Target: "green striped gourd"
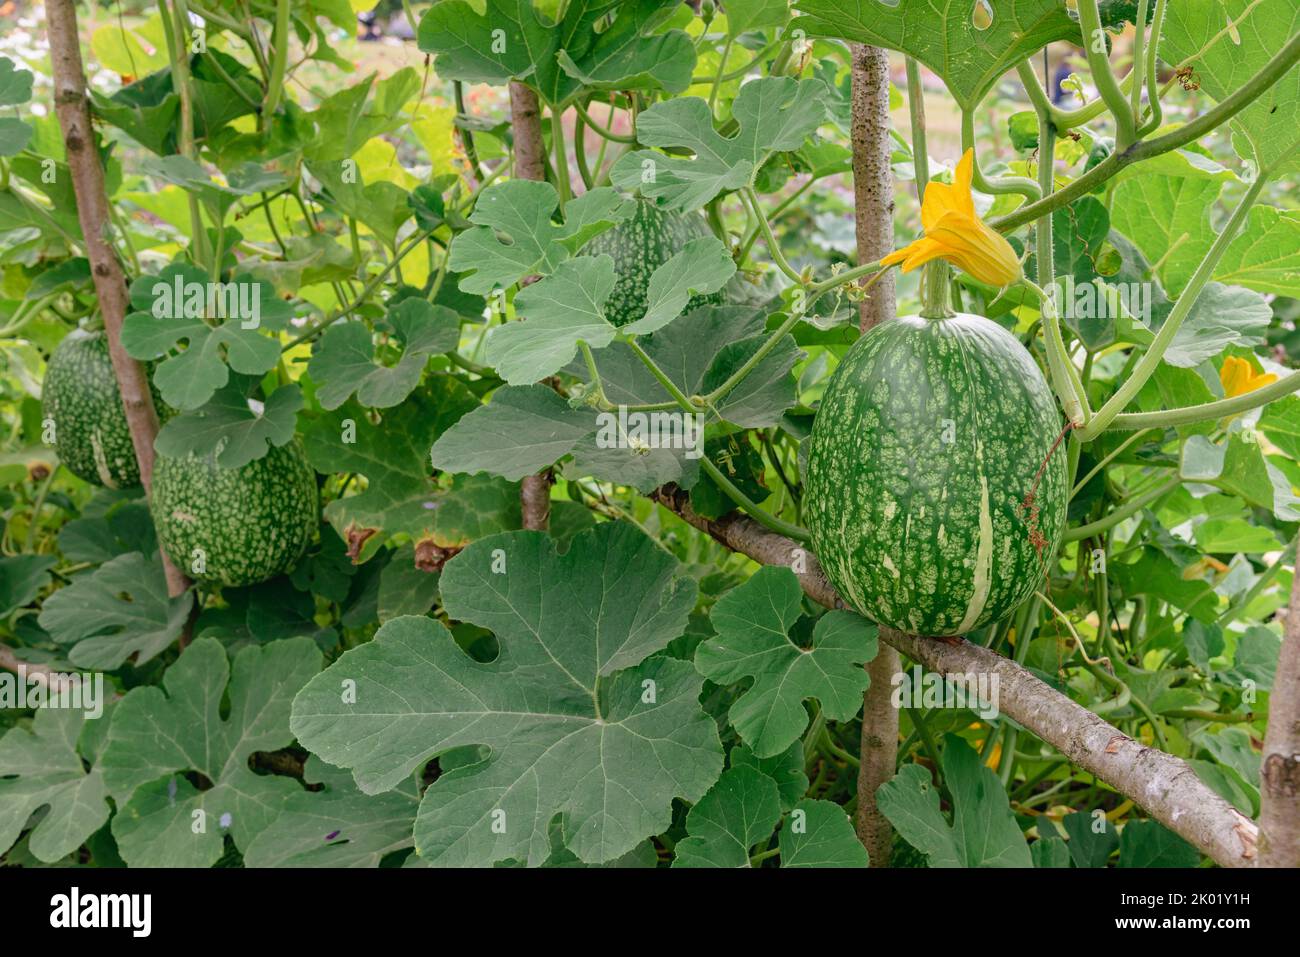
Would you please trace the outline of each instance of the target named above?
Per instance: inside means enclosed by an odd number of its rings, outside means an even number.
[[[829,382],[813,426],[808,462],[805,513],[815,550],[830,581],[857,610],[881,624],[917,635],[961,635],[1004,617],[1043,584],[1046,564],[1060,542],[1067,502],[1067,469],[1063,447],[1052,451],[1062,425],[1053,395],[1034,361],[1017,339],[997,324],[977,315],[958,314],[945,318],[900,317],[873,328],[854,344]]]
[[[697,213],[684,214],[662,210],[651,201],[638,198],[635,212],[630,218],[594,237],[582,250],[582,255],[595,256],[607,254],[613,258],[617,280],[605,306],[606,316],[613,325],[620,327],[643,317],[647,307],[647,289],[652,273],[681,249],[688,241],[712,234],[702,216]],[[687,312],[701,305],[725,302],[722,292],[692,297],[683,311]]]
[[[93,484],[115,489],[140,485],[139,470],[123,405],[112,366],[105,333],[74,330],[59,343],[50,358],[42,388],[43,418],[54,422],[54,448],[61,462],[76,476]],[[154,402],[161,412],[162,404],[155,394]]]
[[[273,448],[263,457],[236,469],[225,469],[215,464],[215,453],[179,458],[157,456],[150,505],[161,545],[175,564],[192,577],[229,586],[244,586],[264,581],[288,570],[301,555],[318,524],[318,499],[314,472],[309,464],[298,438],[283,446]]]

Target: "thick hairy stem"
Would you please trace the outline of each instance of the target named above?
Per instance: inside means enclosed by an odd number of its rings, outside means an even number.
[[[857,253],[859,265],[876,261],[894,250],[893,219],[895,204],[890,158],[892,149],[890,135],[888,53],[874,46],[852,44],[851,135]],[[880,280],[859,306],[860,326],[864,331],[893,316],[896,310],[895,275],[891,272]]]
[[[1136,139],[1136,121],[1126,96],[1115,76],[1107,56],[1105,32],[1101,25],[1097,0],[1079,0],[1078,6],[1083,42],[1094,83],[1097,87],[1101,98],[1114,119],[1117,131],[1116,149],[1124,149]]]
[[[1300,372],[1294,372],[1266,386],[1231,398],[1196,405],[1149,413],[1128,413],[1117,415],[1107,427],[1107,431],[1171,427],[1216,419],[1248,411],[1300,390]]]
[[[121,326],[128,309],[128,291],[122,268],[109,241],[109,206],[86,94],[86,80],[79,45],[74,0],[46,0],[47,24],[55,88],[55,102],[76,198],[77,211],[99,305],[107,334],[111,361],[120,392],[143,485],[147,493],[151,489],[155,440],[159,423],[143,366],[127,354],[121,344]],[[189,587],[189,580],[162,554],[169,594],[178,596]]]
[[[1259,867],[1300,867],[1300,574],[1293,581],[1284,637],[1269,703],[1268,724],[1264,742],[1261,770],[1260,841]]]
[[[289,36],[291,31],[289,0],[276,0],[276,15],[272,37],[273,49],[271,63],[271,71],[264,100],[263,113],[268,123],[278,108],[284,87],[288,57]]]
[[[890,159],[892,151],[889,109],[889,62],[886,50],[856,43],[852,47],[851,136],[857,254],[859,265],[879,260],[892,250],[895,201]],[[896,774],[899,716],[891,701],[891,680],[899,667],[897,652],[883,644],[874,660],[867,667],[871,682],[864,694],[855,829],[874,867],[888,867],[893,836],[891,824],[878,808],[874,797],[878,787]],[[896,315],[895,273],[886,274],[859,305],[860,327],[863,332]],[[913,104],[913,123],[918,122],[918,109]],[[924,155],[916,162],[927,163]]]
[[[1268,90],[1300,60],[1300,35],[1296,35],[1280,50],[1243,86],[1191,121],[1154,139],[1140,141],[1123,150],[1117,150],[1103,161],[1055,193],[1023,206],[991,223],[999,231],[1006,232],[1059,208],[1086,194],[1127,167],[1186,145],[1221,126]]]
[[[194,115],[188,46],[188,17],[183,11],[183,0],[173,0],[171,9],[161,3],[161,20],[168,45],[170,63],[172,70],[172,86],[179,102],[179,113],[177,131],[177,142],[179,153],[195,161],[198,155],[194,137],[193,115]],[[206,228],[199,199],[196,193],[187,190],[187,200],[191,222],[191,257],[196,264],[206,264],[208,256]],[[222,224],[217,223],[218,232]]]
[[[1001,712],[1059,751],[1067,760],[1118,790],[1221,866],[1242,867],[1254,865],[1258,832],[1254,823],[1205,785],[1182,759],[1144,745],[1046,684],[1024,668],[990,650],[965,641],[912,636],[882,628],[880,639],[928,669],[943,674],[997,677]],[[691,511],[687,495],[670,484],[653,495],[658,502],[727,547],[764,564],[792,566],[807,596],[831,608],[847,608],[826,578],[814,556],[790,540],[770,532],[744,516],[734,514],[719,520],[706,519]]]
[[[533,90],[520,82],[512,81],[509,86],[514,144],[514,173],[517,178],[541,181],[545,179],[545,148],[541,126],[541,112],[537,96]],[[525,529],[546,530],[549,524],[551,475],[548,470],[539,474],[525,477],[521,484],[522,523]]]
[[[981,169],[978,152],[974,152],[972,163],[972,182],[975,189],[988,194],[1012,194],[1021,195],[1031,201],[1039,199],[1042,193],[1038,184],[1030,178],[1015,176],[987,177]],[[963,110],[961,122],[961,143],[963,152],[976,149],[973,110]]]
[[[1266,181],[1266,175],[1261,172],[1244,196],[1191,276],[1170,313],[1130,375],[1096,413],[1085,427],[1081,436],[1081,441],[1090,441],[1100,434],[1135,397],[1159,365],[1183,322],[1188,317],[1226,250],[1244,224]]]
[[[916,192],[918,202],[922,202],[929,179],[929,172],[924,95],[919,64],[913,57],[906,57],[907,90]]]

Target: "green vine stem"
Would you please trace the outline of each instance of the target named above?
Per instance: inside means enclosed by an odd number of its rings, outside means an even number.
[[[762,62],[762,60],[774,50],[781,41],[773,39],[745,64],[722,75],[722,82],[728,82],[743,77]],[[692,76],[691,85],[699,85],[712,83],[715,77],[704,75]]]
[[[229,31],[251,46],[251,40],[249,32],[245,26],[237,20],[217,10],[212,9],[199,2],[191,2],[189,7],[205,21],[215,24],[221,28]]]
[[[467,161],[475,179],[479,179],[482,175],[472,130],[466,127],[457,126],[456,129],[462,141]],[[456,113],[458,117],[469,116],[466,106],[462,81],[457,80],[452,83]]]
[[[1146,62],[1144,58],[1144,48],[1146,37],[1146,26],[1150,0],[1139,0],[1135,25],[1133,48],[1133,63],[1130,74],[1135,79],[1130,85],[1129,112],[1136,122],[1141,116],[1141,102],[1143,87],[1143,78],[1146,68]]]
[[[552,134],[552,145],[559,198],[559,208],[562,215],[567,202],[573,197],[564,131],[562,111],[557,107],[550,110]]]
[[[1238,90],[1223,99],[1212,109],[1202,113],[1186,124],[1154,139],[1141,141],[1124,150],[1117,150],[1100,163],[1053,194],[1026,205],[992,222],[993,228],[1006,232],[1064,206],[1086,194],[1127,167],[1186,145],[1224,124],[1259,97],[1300,61],[1300,34],[1297,34]]]
[[[703,410],[682,392],[671,379],[634,338],[629,338],[626,343],[633,352],[674,400],[678,407],[688,412],[695,413]]]
[[[172,85],[181,105],[177,129],[179,153],[193,160],[198,160],[193,131],[193,107],[189,63],[185,32],[189,19],[183,15],[183,0],[174,0],[170,10],[164,4],[161,17],[172,73]],[[187,199],[191,221],[192,243],[192,259],[197,266],[209,261],[206,230],[197,194],[187,190]]]
[[[756,219],[759,228],[762,232],[770,254],[774,262],[785,275],[797,284],[803,284],[804,279],[787,261],[776,238],[773,233],[769,222],[762,210],[757,196],[752,187],[745,187],[740,193],[742,200]]]
[[[33,548],[41,514],[49,492],[60,466],[55,464],[41,483],[32,507],[31,519],[24,540],[23,553],[30,553]]]
[[[1250,187],[1197,267],[1153,341],[1128,377],[1082,429],[1080,441],[1089,442],[1106,429],[1138,393],[1159,365],[1168,347],[1199,298],[1200,294],[1258,198],[1267,178],[1267,173],[1261,173]],[[1147,421],[1141,425],[1157,424]]]
[[[1054,191],[1056,131],[1048,114],[1038,108],[1038,176],[1040,195],[1046,197]],[[1050,213],[1039,218],[1035,223],[1037,280],[1039,287],[1051,288],[1055,280],[1053,218]],[[1057,335],[1059,338],[1059,323],[1057,323]],[[1036,82],[1032,85],[1037,88]]]
[[[578,344],[588,371],[590,379],[590,384],[599,405],[603,409],[607,410],[612,407],[604,391],[603,382],[597,367],[594,356],[590,347],[585,341],[579,340]]]
[[[776,221],[818,181],[836,173],[813,174],[774,208],[767,218],[769,224]],[[756,224],[750,229],[747,222],[747,232],[744,240],[737,255],[737,262],[744,263],[758,237],[762,232],[760,225]],[[747,217],[749,222],[753,222],[754,218],[752,211],[746,206]]]
[[[929,179],[929,170],[924,97],[919,64],[913,57],[906,57],[907,92],[909,111],[911,145],[915,181],[918,202],[922,202]]]
[[[282,353],[304,342],[314,338],[335,322],[351,313],[370,298],[378,287],[397,269],[401,260],[430,236],[434,230],[422,230],[409,238],[404,246],[398,249],[394,256],[380,273],[371,278],[362,289],[358,296],[313,327],[296,336],[282,347]]]
[[[1071,542],[1093,537],[1104,532],[1136,514],[1144,508],[1176,489],[1182,482],[1181,477],[1176,477],[1131,498],[1097,521],[1067,529],[1063,537],[1062,542]]]
[[[808,542],[810,537],[807,530],[781,520],[767,512],[755,503],[714,465],[707,456],[701,456],[700,467],[721,490],[747,514],[769,530],[803,543]],[[634,338],[629,338],[628,344],[632,351],[673,398],[679,408],[689,414],[697,414],[702,410],[676,386],[671,379],[645,351]],[[594,369],[594,359],[591,364]]]
[[[637,142],[635,134],[619,134],[602,125],[591,116],[582,103],[574,101],[572,106],[580,120],[605,140],[622,144],[633,144]]]
[[[205,47],[201,55],[206,63],[222,81],[231,90],[247,105],[256,112],[260,112],[262,108],[262,103],[253,97],[231,77],[211,50]]]
[[[717,388],[702,398],[706,406],[715,405],[739,384],[772,350],[781,339],[795,327],[802,315],[793,311],[749,359]]]
[[[1069,420],[1076,429],[1084,428],[1093,417],[1081,379],[1064,343],[1055,298],[1026,278],[1021,282],[1036,292],[1040,299],[1049,376]]]
[[[733,46],[734,38],[728,30],[728,35],[720,55],[718,68],[714,76],[710,94],[708,98],[708,106],[711,114],[715,111],[718,96],[726,69],[726,64]]]
[[[258,64],[263,76],[263,87],[270,81],[271,69],[262,46],[261,38],[257,28],[254,16],[247,0],[239,0],[239,5],[248,25],[247,32],[249,47]]]
[[[699,459],[702,471],[734,502],[749,516],[769,530],[804,544],[809,542],[810,536],[807,530],[776,518],[751,500],[705,455]]]
[[[1160,126],[1163,120],[1163,111],[1161,102],[1157,64],[1159,42],[1162,32],[1164,16],[1166,8],[1166,0],[1157,0],[1151,27],[1146,53],[1145,75],[1148,94],[1148,118],[1138,130],[1139,136],[1146,136]]]
[[[944,259],[934,259],[923,266],[919,284],[920,316],[932,320],[942,320],[951,318],[955,315],[951,299],[951,268]]]
[[[1098,473],[1136,441],[1152,430],[1148,428],[1143,428],[1127,438],[1119,446],[1104,457],[1083,477],[1076,482],[1071,492],[1071,498],[1075,497],[1092,479]]]
[[[586,153],[586,143],[585,132],[588,126],[579,115],[574,125],[573,151],[579,175],[585,191],[590,191],[594,186],[594,180]]]
[[[988,177],[981,170],[978,156],[974,156],[972,166],[972,185],[982,192],[990,194],[1014,194],[1021,195],[1032,201],[1040,198],[1042,194],[1039,185],[1030,179],[1018,176]],[[974,115],[972,110],[962,110],[961,121],[961,142],[963,152],[975,149]]]
[[[290,29],[290,7],[289,0],[276,0],[276,16],[272,36],[273,50],[263,110],[263,119],[269,121],[278,107],[283,91],[287,64]]]
[[[1234,415],[1254,409],[1300,390],[1300,371],[1296,371],[1264,387],[1235,397],[1176,409],[1156,412],[1120,414],[1107,426],[1107,430],[1144,429],[1179,426]]]
[[[1102,100],[1116,122],[1116,151],[1124,150],[1136,140],[1136,118],[1129,105],[1128,99],[1117,80],[1106,52],[1106,33],[1101,24],[1099,9],[1097,0],[1077,0],[1083,44],[1093,79]]]
[[[1286,547],[1272,564],[1261,573],[1248,591],[1226,609],[1216,622],[1219,627],[1225,628],[1240,617],[1247,609],[1269,586],[1288,563],[1293,565],[1297,551],[1297,538],[1293,537]]]
[[[826,280],[819,282],[810,283],[807,287],[808,298],[805,307],[805,312],[811,309],[812,305],[826,292],[865,276],[881,272],[882,268],[880,262],[876,261],[847,269],[836,273]]]
[[[1051,103],[1047,97],[1027,60],[1023,60],[1016,64],[1017,73],[1023,83],[1032,103],[1037,107],[1040,102],[1046,109],[1056,129],[1060,132],[1082,126],[1106,112],[1106,103],[1099,98],[1088,102],[1072,110],[1064,110]],[[1120,89],[1127,95],[1135,78],[1131,72],[1120,83]]]

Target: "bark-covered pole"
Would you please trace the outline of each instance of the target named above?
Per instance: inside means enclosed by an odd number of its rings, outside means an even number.
[[[511,81],[509,87],[514,149],[514,174],[517,178],[541,181],[545,179],[545,148],[541,127],[541,113],[538,97],[532,89],[519,81]],[[521,486],[522,525],[525,529],[546,530],[549,524],[551,472],[547,470],[538,474],[524,477]]]
[[[887,50],[855,43],[851,47],[851,137],[858,263],[876,262],[893,249],[893,216],[895,205],[892,180],[889,103],[889,64]],[[889,862],[893,831],[891,825],[876,806],[875,790],[896,773],[899,715],[891,700],[893,676],[900,670],[899,654],[889,643],[882,643],[875,659],[867,667],[871,683],[864,696],[855,822],[856,834],[867,849],[872,866],[885,867]],[[892,270],[875,282],[868,297],[860,303],[860,327],[863,332],[894,316],[896,309],[895,276]]]
[[[1119,791],[1222,867],[1250,867],[1256,862],[1258,831],[1256,824],[1203,783],[1184,760],[1138,742],[1050,686],[1013,661],[967,641],[919,637],[882,629],[882,639],[932,672],[962,676],[997,675],[1001,712],[1059,751],[1066,759]],[[790,566],[801,560],[794,570],[806,595],[829,608],[847,608],[814,558],[793,541],[772,532],[737,512],[713,521],[693,512],[686,493],[670,485],[656,491],[654,499],[727,547],[764,564]]]
[[[80,49],[74,0],[46,0],[47,26],[55,92],[55,103],[76,198],[77,211],[95,289],[108,340],[109,350],[144,488],[150,491],[154,461],[154,442],[159,426],[144,367],[126,353],[121,344],[121,329],[129,304],[126,280],[110,240],[110,214],[102,167],[97,152],[86,90],[87,85]],[[183,593],[190,583],[183,573],[162,553],[169,593],[173,596]]]
[[[1259,866],[1300,868],[1300,573],[1293,582],[1283,641],[1269,704],[1268,723],[1264,743],[1261,770],[1260,840]]]

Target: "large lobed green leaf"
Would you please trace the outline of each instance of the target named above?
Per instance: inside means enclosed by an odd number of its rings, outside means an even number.
[[[1190,67],[1201,90],[1220,102],[1241,87],[1300,31],[1300,7],[1291,0],[1182,0],[1168,5],[1160,48],[1162,59],[1177,67]],[[1261,169],[1279,164],[1294,165],[1300,138],[1300,71],[1294,68],[1234,117],[1231,124],[1250,140]]]
[[[490,187],[481,194],[469,219],[476,226],[457,235],[451,243],[448,269],[461,274],[458,287],[466,293],[487,294],[507,287],[532,273],[550,274],[597,233],[626,218],[632,212],[632,203],[607,186],[591,190],[566,205],[564,224],[553,222],[560,200],[550,183],[513,179]]]
[[[349,652],[301,692],[294,704],[293,728],[303,744],[328,762],[352,769],[362,792],[376,793],[393,788],[431,759],[472,746],[489,749],[486,757],[445,771],[426,791],[415,827],[417,851],[428,863],[486,865],[509,859],[538,865],[552,853],[547,831],[559,819],[565,846],[586,863],[611,861],[669,825],[673,797],[696,802],[721,771],[722,752],[715,725],[698,707],[702,680],[687,663],[653,655],[684,631],[696,588],[667,554],[632,526],[609,522],[577,536],[563,556],[545,533],[514,532],[477,541],[446,565],[440,581],[444,606],[451,617],[493,630],[500,654],[487,664],[467,657],[441,623],[428,618],[402,617],[384,624],[373,641]]]
[[[516,485],[495,478],[458,478],[449,485],[432,476],[428,449],[456,420],[480,406],[477,399],[457,379],[439,375],[396,407],[384,411],[376,424],[354,400],[315,420],[302,436],[308,459],[316,470],[325,474],[346,470],[366,476],[365,490],[330,501],[323,512],[356,560],[368,559],[391,536],[405,534],[415,541],[428,540],[439,547],[458,546],[476,537],[519,526],[519,502]]]
[[[62,708],[41,708],[36,711],[31,730],[12,728],[0,740],[0,855],[9,850],[34,814],[44,807],[49,810],[35,825],[28,844],[32,854],[41,861],[54,863],[77,850],[110,816],[102,767],[85,770],[78,744],[88,719],[85,711]],[[95,755],[87,749],[88,758]]]
[[[257,774],[248,766],[252,753],[274,751],[293,743],[289,725],[290,701],[307,680],[321,669],[322,655],[311,639],[303,637],[243,648],[230,663],[226,651],[216,638],[197,638],[165,673],[162,687],[136,687],[117,705],[102,761],[107,788],[119,805],[111,827],[123,860],[133,866],[211,866],[223,855],[224,834],[229,833],[238,849],[247,850],[254,838],[277,818],[286,799],[300,789],[292,778]],[[198,771],[212,786],[197,790],[187,775]],[[229,700],[228,717],[222,718],[223,697]]]
[[[790,632],[802,614],[802,591],[794,572],[783,566],[764,566],[745,582],[719,599],[710,616],[718,634],[699,645],[694,661],[700,672],[717,684],[732,684],[751,677],[753,683],[730,708],[729,721],[758,757],[767,758],[781,753],[800,737],[809,721],[803,700],[815,697],[827,719],[850,721],[862,707],[862,695],[870,683],[864,664],[873,659],[877,650],[876,626],[850,611],[830,611],[818,620],[807,648],[793,642]]]
[[[913,764],[903,766],[895,777],[881,785],[876,793],[877,805],[907,842],[927,855],[930,867],[1032,867],[1029,848],[1010,808],[1007,794],[994,772],[982,764],[978,754],[956,735],[946,735],[941,759],[943,775],[954,804],[951,825],[941,812],[939,797],[926,768]]]
[[[38,620],[58,644],[70,646],[69,660],[80,668],[117,669],[130,657],[139,665],[163,652],[181,635],[193,604],[193,594],[188,591],[177,597],[169,597],[161,561],[156,552],[151,558],[139,553],[121,554],[55,592],[45,603]]]
[[[759,170],[773,153],[797,149],[825,121],[827,88],[821,80],[798,81],[787,77],[770,77],[753,80],[742,87],[731,110],[739,129],[733,136],[724,136],[714,129],[712,110],[703,98],[694,97],[663,100],[638,116],[637,141],[648,146],[686,150],[694,154],[690,159],[639,149],[623,156],[612,169],[611,180],[620,188],[661,200],[666,208],[686,211],[700,208],[721,193],[752,185]]]
[[[680,93],[689,85],[696,58],[692,39],[680,29],[655,33],[651,28],[678,5],[675,0],[568,0],[559,23],[545,20],[546,14],[531,0],[489,0],[476,6],[466,0],[452,0],[434,5],[420,21],[418,38],[420,49],[436,55],[436,68],[441,78],[501,84],[513,79],[526,80],[549,104],[565,103],[582,89],[660,89]],[[611,14],[615,14],[612,25],[602,23]]]
[[[813,36],[835,37],[906,53],[925,64],[944,80],[951,94],[963,108],[973,109],[1004,73],[1048,43],[1064,39],[1080,40],[1080,25],[1070,17],[1062,0],[996,0],[982,7],[989,12],[988,20],[976,15],[976,0],[901,0],[894,4],[873,0],[799,0],[797,7],[804,15],[793,24]]]

